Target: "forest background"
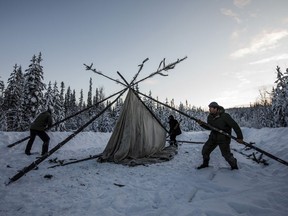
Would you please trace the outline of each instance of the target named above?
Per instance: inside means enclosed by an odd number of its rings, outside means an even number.
[[[81,89],[79,98],[76,98],[76,90],[65,86],[64,82],[59,83],[55,82],[44,83],[44,71],[41,62],[43,61],[41,52],[37,55],[33,55],[30,65],[24,71],[20,65],[15,64],[5,87],[4,81],[0,79],[0,131],[25,131],[29,130],[30,123],[36,118],[38,114],[50,108],[53,113],[53,122],[62,122],[51,129],[53,131],[71,131],[76,130],[104,109],[107,108],[107,111],[85,128],[85,131],[104,132],[111,132],[113,129],[119,115],[124,102],[122,97],[118,99],[113,106],[109,106],[111,100],[105,100],[106,96],[103,87],[93,89],[92,77],[90,79],[87,97],[84,96],[83,89]],[[239,124],[242,127],[251,127],[255,128],[272,127],[287,127],[288,123],[288,67],[284,73],[278,65],[275,70],[270,72],[276,74],[274,85],[270,93],[265,90],[259,90],[259,99],[248,107],[244,107],[230,108],[226,110]],[[174,115],[176,119],[181,120],[181,129],[184,131],[197,131],[202,129],[197,123],[186,117],[180,116],[180,114],[146,97],[142,97],[143,101],[162,123],[166,128],[168,123],[167,120],[169,115]],[[187,102],[176,105],[173,99],[167,99],[164,103],[189,115],[205,121],[208,113],[203,108],[190,105]],[[150,90],[149,97],[155,98]],[[65,121],[61,121],[71,116],[74,116]],[[140,87],[136,86],[137,90]]]

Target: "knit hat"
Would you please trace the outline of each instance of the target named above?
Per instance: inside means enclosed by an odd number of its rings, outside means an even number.
[[[217,102],[212,102],[208,105],[209,107],[218,108],[219,106]]]

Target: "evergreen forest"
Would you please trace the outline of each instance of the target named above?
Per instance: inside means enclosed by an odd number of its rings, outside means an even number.
[[[29,130],[30,123],[42,112],[50,108],[53,113],[53,122],[62,122],[51,129],[53,131],[74,131],[76,130],[104,109],[107,108],[107,111],[85,128],[85,131],[104,132],[111,132],[121,111],[121,108],[124,102],[124,98],[119,98],[113,106],[109,106],[111,101],[105,100],[106,96],[103,88],[97,88],[93,90],[93,86],[92,79],[90,78],[88,94],[85,96],[82,89],[80,91],[80,97],[76,99],[76,90],[66,86],[63,80],[61,83],[54,82],[44,83],[44,70],[41,63],[43,61],[41,52],[37,55],[33,55],[31,62],[26,70],[19,65],[15,64],[12,69],[6,85],[0,76],[0,131],[25,131]],[[259,99],[248,107],[243,107],[231,108],[226,110],[239,124],[242,127],[251,127],[255,128],[272,127],[287,127],[288,123],[288,68],[283,72],[278,65],[275,70],[270,72],[276,75],[273,88],[271,92],[263,91],[259,91]],[[181,120],[181,129],[184,131],[192,131],[203,130],[196,122],[186,117],[181,116],[176,112],[146,97],[140,97],[147,107],[155,114],[166,128],[168,124],[168,116],[172,114],[176,119]],[[193,117],[205,121],[208,113],[204,111],[201,107],[196,107],[191,105],[186,102],[176,105],[173,99],[169,100],[167,98],[164,103]],[[156,98],[152,93],[150,90],[149,97]]]

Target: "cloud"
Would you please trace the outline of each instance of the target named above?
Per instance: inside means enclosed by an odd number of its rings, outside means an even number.
[[[288,17],[287,17],[282,20],[282,21],[284,24],[288,24]]]
[[[272,49],[278,46],[278,41],[288,36],[288,31],[286,30],[282,30],[280,31],[266,32],[266,31],[261,33],[261,34],[256,36],[251,42],[249,46],[242,48],[236,51],[230,55],[233,58],[240,58],[245,56],[246,55],[262,52],[266,51],[267,50]]]
[[[250,4],[251,0],[234,0],[234,2],[233,2],[235,6],[236,6],[240,8],[242,8],[249,4]]]
[[[252,64],[259,64],[268,63],[268,62],[281,60],[288,59],[288,53],[285,53],[280,55],[269,57],[271,58],[267,58],[253,62],[252,62],[248,64],[254,65]]]
[[[237,23],[241,23],[241,19],[239,18],[238,14],[234,13],[232,10],[224,8],[223,9],[222,7],[221,12],[223,15],[231,17],[236,20]]]
[[[247,32],[247,29],[245,28],[241,29],[240,29],[233,31],[230,38],[232,39],[230,40],[238,40],[241,36],[242,35]]]
[[[248,76],[247,75],[247,74],[239,72],[234,75],[236,75],[236,79],[238,79],[238,87],[240,87],[240,88],[246,85],[251,83],[251,79],[250,81],[247,77],[250,77]]]

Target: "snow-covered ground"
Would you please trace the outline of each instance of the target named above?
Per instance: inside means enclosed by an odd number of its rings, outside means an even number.
[[[7,216],[40,216],[92,216],[97,215],[122,216],[126,215],[149,216],[229,216],[233,215],[250,216],[286,216],[288,211],[288,170],[287,166],[265,156],[270,165],[259,164],[234,151],[235,156],[238,160],[240,169],[231,171],[217,148],[211,155],[211,167],[201,170],[194,169],[202,162],[201,155],[202,144],[182,144],[177,155],[172,161],[144,166],[131,167],[110,163],[98,163],[95,159],[65,166],[48,168],[56,164],[48,161],[54,159],[68,162],[72,159],[80,159],[103,152],[111,133],[82,132],[40,164],[37,170],[33,170],[18,180],[8,185],[4,184],[13,176],[24,167],[30,165],[39,155],[26,156],[23,152],[27,141],[11,148],[6,148],[7,145],[29,135],[25,132],[0,132],[0,173],[0,215]],[[270,128],[256,129],[242,128],[246,142],[256,142],[256,146],[288,162],[288,128],[268,129]],[[183,133],[178,140],[203,141],[207,139],[208,131]],[[71,133],[61,132],[48,132],[51,137],[50,149],[67,137]],[[40,152],[42,142],[37,137],[31,152]],[[240,149],[244,146],[233,141],[230,147]]]

